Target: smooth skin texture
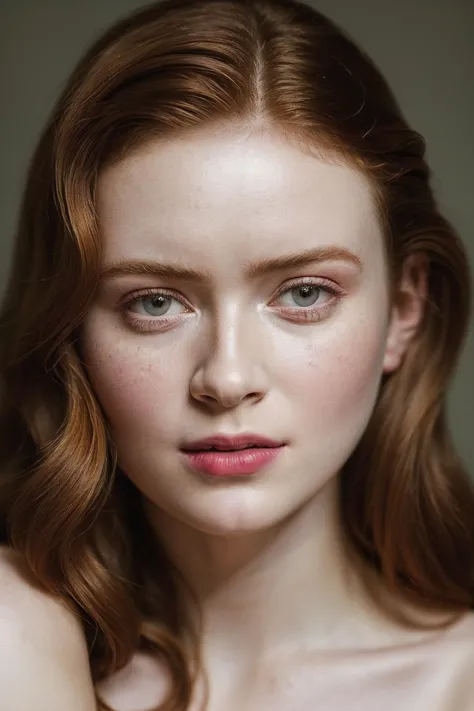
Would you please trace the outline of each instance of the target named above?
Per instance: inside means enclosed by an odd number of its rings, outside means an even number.
[[[381,617],[366,600],[339,544],[335,501],[337,474],[363,434],[374,407],[382,374],[397,369],[422,319],[427,276],[421,265],[407,264],[398,301],[390,313],[383,240],[369,184],[349,167],[306,155],[274,133],[221,130],[147,147],[104,171],[98,182],[97,205],[102,234],[104,279],[83,328],[81,346],[89,377],[106,413],[121,467],[143,494],[147,513],[158,535],[198,595],[204,612],[203,656],[211,680],[211,708],[228,707],[238,693],[264,704],[263,668],[286,668],[304,649],[317,654],[359,654],[366,650],[425,639],[426,633],[406,633]],[[257,432],[288,443],[280,458],[258,475],[236,481],[208,481],[188,469],[179,448],[185,440],[217,433],[236,433]],[[311,249],[333,247],[348,250],[360,263],[331,258],[248,278],[246,266]],[[109,275],[112,267],[137,259],[182,266],[208,273],[205,283],[169,276]],[[301,279],[314,289],[301,290]]]
[[[6,546],[0,546],[0,708],[5,711],[93,711],[97,708],[89,664],[87,648],[80,619],[55,598],[47,594],[37,586],[20,555]]]
[[[398,711],[403,707],[426,711],[466,711],[473,656],[474,622],[469,614],[444,633],[405,631],[383,617],[367,598],[340,545],[336,506],[337,474],[362,436],[375,405],[382,375],[398,368],[423,316],[426,276],[422,262],[407,263],[396,304],[390,310],[383,240],[369,184],[349,167],[306,155],[274,133],[226,129],[150,145],[103,172],[98,181],[97,204],[103,247],[104,277],[82,328],[81,350],[91,383],[104,409],[121,467],[143,494],[146,511],[155,531],[197,594],[204,614],[203,659],[210,681],[209,711],[284,711],[312,711],[316,706],[331,711]],[[279,458],[259,474],[234,481],[204,479],[188,468],[180,450],[184,441],[218,433],[234,434],[243,432],[259,433],[287,443]],[[138,653],[124,670],[99,685],[100,694],[118,711],[146,711],[163,698],[167,684],[166,669]],[[312,249],[333,247],[346,250],[359,262],[330,258],[248,277],[246,266]],[[207,272],[207,282],[160,274],[112,276],[111,268],[137,259]],[[198,685],[191,711],[198,711],[203,687]]]
[[[426,633],[401,631],[368,604],[339,546],[335,501],[337,474],[364,432],[376,401],[382,374],[397,369],[422,319],[427,276],[422,263],[407,263],[397,302],[390,312],[383,239],[369,185],[362,176],[346,166],[308,156],[271,131],[247,133],[226,129],[151,145],[104,171],[99,179],[97,205],[103,243],[103,281],[84,324],[81,347],[91,382],[104,408],[117,449],[119,465],[144,495],[146,511],[159,537],[196,592],[204,612],[203,658],[211,679],[211,709],[250,708],[280,707],[310,708],[312,695],[339,711],[353,701],[358,686],[339,686],[346,673],[338,659],[359,658],[366,651],[426,640]],[[280,458],[258,475],[233,481],[208,481],[188,469],[180,450],[184,441],[218,433],[239,433],[245,431],[260,433],[288,443]],[[303,674],[302,653],[332,659],[334,673],[294,687],[288,697],[271,692],[263,679],[296,668]],[[347,249],[360,263],[333,258],[249,277],[248,265],[316,248]],[[137,259],[207,272],[207,281],[160,275],[120,275],[116,267]],[[125,674],[103,687],[118,704],[134,678]],[[380,698],[369,680],[363,702],[379,707]],[[135,703],[145,703],[143,680],[137,670]],[[301,279],[313,289],[301,290]],[[359,667],[365,675],[371,662]]]

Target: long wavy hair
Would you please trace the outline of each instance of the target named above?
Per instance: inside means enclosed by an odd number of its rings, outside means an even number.
[[[137,649],[150,651],[167,664],[174,683],[164,708],[184,711],[190,702],[199,665],[199,638],[178,601],[178,574],[155,538],[143,512],[139,493],[119,469],[106,417],[88,379],[80,351],[81,324],[94,296],[102,263],[95,203],[98,172],[149,142],[172,139],[206,127],[229,125],[272,128],[307,152],[355,167],[369,179],[381,215],[393,300],[405,258],[422,252],[430,268],[424,319],[397,372],[383,376],[376,406],[364,435],[339,474],[340,523],[345,546],[368,583],[376,577],[394,597],[424,609],[435,608],[457,617],[474,607],[474,488],[454,449],[446,421],[446,390],[464,342],[470,314],[470,271],[465,250],[452,225],[440,214],[432,193],[423,137],[409,127],[388,85],[370,59],[343,31],[314,9],[296,0],[167,0],[147,6],[122,19],[97,40],[78,63],[53,110],[32,157],[22,200],[11,270],[0,314],[0,521],[2,540],[21,552],[42,586],[65,601],[83,620],[94,683],[123,667]],[[110,708],[98,698],[99,709]]]

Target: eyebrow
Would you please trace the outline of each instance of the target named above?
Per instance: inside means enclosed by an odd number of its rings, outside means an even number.
[[[342,247],[329,246],[322,248],[311,248],[299,253],[264,259],[256,263],[244,262],[244,273],[248,281],[274,272],[297,267],[301,267],[314,262],[318,263],[333,260],[350,262],[362,269],[362,262],[359,256],[347,249]],[[100,281],[109,281],[122,276],[131,275],[159,276],[204,284],[212,284],[212,275],[209,271],[190,268],[181,263],[165,264],[148,260],[124,260],[104,268],[100,274]]]

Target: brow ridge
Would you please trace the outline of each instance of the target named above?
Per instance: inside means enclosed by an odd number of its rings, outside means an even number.
[[[318,263],[333,260],[350,262],[362,269],[362,262],[359,256],[344,247],[331,247],[311,248],[298,253],[263,259],[256,263],[248,261],[244,263],[244,272],[246,279],[251,280],[268,274],[286,269],[301,267],[313,262]],[[149,260],[122,260],[105,268],[100,275],[100,279],[106,281],[127,275],[159,276],[206,284],[212,284],[212,274],[208,271],[188,267],[181,263],[165,264]]]

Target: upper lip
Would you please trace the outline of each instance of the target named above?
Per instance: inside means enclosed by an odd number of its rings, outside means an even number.
[[[254,445],[264,447],[276,447],[281,446],[284,442],[279,442],[259,434],[243,433],[243,434],[232,436],[218,434],[185,443],[183,450],[201,450],[207,448],[213,447],[225,450],[238,449],[243,448],[249,445]]]

